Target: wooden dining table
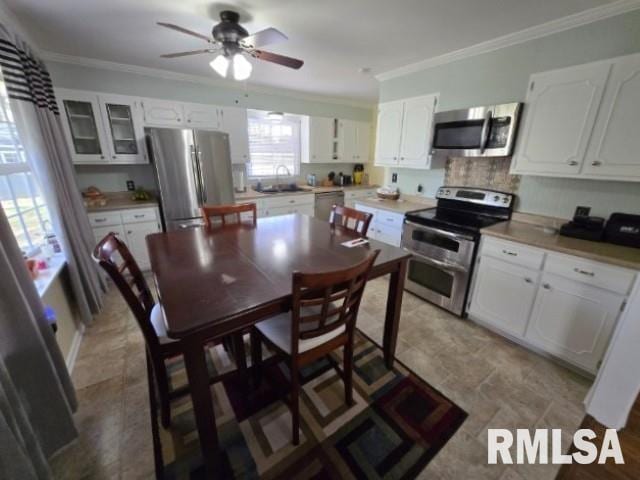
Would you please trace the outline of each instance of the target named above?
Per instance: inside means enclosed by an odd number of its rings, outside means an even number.
[[[341,269],[362,261],[372,250],[380,250],[369,278],[390,275],[387,297],[383,342],[384,359],[388,368],[393,366],[407,263],[410,254],[399,248],[373,240],[364,245],[350,248],[341,244],[358,236],[354,233],[340,228],[332,229],[328,222],[297,214],[257,219],[257,225],[240,225],[234,228],[196,228],[149,235],[146,240],[159,298],[164,310],[168,336],[179,342],[183,354],[200,442],[207,475],[213,478],[219,451],[215,419],[209,384],[205,345],[213,340],[244,329],[274,315],[291,310],[292,271],[319,272]]]

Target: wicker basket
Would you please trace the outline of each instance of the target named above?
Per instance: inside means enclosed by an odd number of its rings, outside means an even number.
[[[387,200],[398,200],[400,197],[400,193],[398,192],[390,194],[384,193],[376,192],[377,196],[382,199]]]

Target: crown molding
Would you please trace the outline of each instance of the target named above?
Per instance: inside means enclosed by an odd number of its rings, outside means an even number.
[[[301,100],[312,101],[328,104],[354,107],[359,108],[371,109],[376,105],[375,101],[368,102],[345,98],[308,94],[293,90],[262,86],[229,83],[213,78],[176,72],[160,69],[120,63],[85,57],[68,55],[50,51],[41,51],[40,55],[43,60],[105,70],[130,73],[168,80],[180,81],[223,88],[237,91],[241,93],[253,93],[284,96]]]
[[[376,80],[384,81],[467,58],[479,55],[547,36],[632,11],[640,8],[640,0],[618,0],[607,4],[554,20],[490,40],[476,44],[472,46],[420,61],[375,75]]]

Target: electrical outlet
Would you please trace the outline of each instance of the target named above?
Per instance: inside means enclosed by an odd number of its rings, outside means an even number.
[[[128,191],[135,191],[135,184],[133,180],[127,180],[126,182],[126,186]]]
[[[392,173],[392,180],[391,178],[392,183],[396,183],[397,181],[397,173]]]
[[[417,187],[417,191],[418,193],[422,193],[423,191],[423,186],[420,184],[418,184]]]

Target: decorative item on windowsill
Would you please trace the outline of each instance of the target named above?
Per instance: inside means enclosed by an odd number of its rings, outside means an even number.
[[[376,192],[378,197],[384,200],[398,200],[400,197],[400,193],[397,187],[387,186],[378,188]]]

